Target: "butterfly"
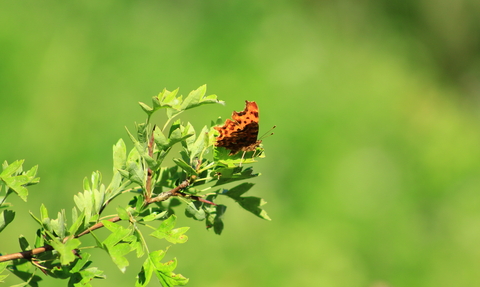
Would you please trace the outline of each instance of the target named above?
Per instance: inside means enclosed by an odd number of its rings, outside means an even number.
[[[223,147],[231,151],[228,155],[234,155],[240,151],[255,151],[262,141],[258,140],[259,122],[259,110],[255,101],[246,101],[246,108],[241,112],[234,111],[231,116],[233,120],[227,119],[223,126],[213,127],[220,133],[216,140],[215,146],[219,147]]]

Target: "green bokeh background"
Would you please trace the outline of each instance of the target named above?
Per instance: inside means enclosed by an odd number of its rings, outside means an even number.
[[[38,213],[40,203],[45,203],[52,216],[63,208],[71,210],[74,194],[81,191],[83,178],[100,169],[107,183],[111,175],[111,148],[120,137],[127,139],[125,129],[146,118],[136,102],[147,101],[163,89],[179,88],[184,95],[203,84],[208,84],[208,90],[227,102],[226,107],[214,105],[190,111],[185,118],[199,128],[219,116],[226,117],[244,107],[244,100],[255,100],[260,107],[261,133],[276,125],[275,135],[264,140],[267,157],[254,166],[262,174],[251,194],[265,198],[271,222],[264,221],[231,205],[225,219],[226,227],[221,237],[204,230],[203,224],[180,217],[179,225],[192,225],[187,244],[172,246],[168,255],[179,260],[177,271],[192,279],[188,286],[236,287],[241,286],[480,286],[480,104],[480,1],[345,1],[218,1],[65,1],[0,1],[0,160],[26,159],[26,168],[38,164],[41,183],[31,188],[28,204],[13,198],[18,218],[0,236],[0,250],[5,253],[18,251],[17,236],[22,233],[31,241],[36,227],[27,210]],[[133,286],[140,263],[133,258],[126,274],[121,274],[102,252],[92,251],[97,266],[106,271],[108,280],[94,282],[94,286]],[[44,278],[45,286],[66,286],[66,282]],[[11,275],[5,285],[19,282]]]

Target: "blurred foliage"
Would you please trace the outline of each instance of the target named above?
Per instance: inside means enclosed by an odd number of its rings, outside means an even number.
[[[194,227],[179,259],[178,271],[188,275],[199,286],[309,286],[314,282],[319,286],[479,286],[480,198],[478,193],[480,185],[479,57],[479,1],[227,1],[85,1],[81,3],[38,2],[29,0],[0,2],[0,118],[1,126],[0,159],[10,161],[25,157],[27,166],[38,164],[42,184],[30,189],[28,209],[35,210],[40,202],[58,209],[81,189],[81,179],[93,170],[99,169],[108,177],[111,147],[120,135],[126,136],[123,126],[144,118],[140,111],[131,111],[132,104],[156,94],[163,88],[189,90],[207,82],[210,92],[223,96],[228,108],[209,107],[207,116],[192,112],[186,115],[193,124],[201,124],[212,115],[229,116],[232,110],[240,110],[245,100],[255,100],[260,106],[261,132],[277,124],[275,135],[263,141],[268,157],[259,165],[264,176],[257,181],[257,189],[269,202],[270,223],[235,215],[234,209],[225,219],[229,226],[221,237]],[[132,274],[112,276],[118,286],[133,286]],[[29,218],[11,234],[28,233],[34,224]],[[11,229],[8,225],[0,239],[7,250],[15,248],[7,236]],[[100,268],[113,275],[114,267],[106,264]],[[202,266],[215,266],[215,276]]]

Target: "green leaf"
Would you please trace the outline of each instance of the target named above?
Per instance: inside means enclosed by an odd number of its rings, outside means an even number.
[[[143,110],[149,115],[153,113],[154,111],[154,109],[146,104],[142,102],[139,102],[140,105]]]
[[[33,219],[42,226],[43,226],[43,224],[41,220],[37,217],[30,211],[31,212],[29,212]]]
[[[114,172],[115,172],[120,169],[125,169],[127,157],[126,150],[126,146],[123,140],[121,138],[113,147],[113,164]]]
[[[184,243],[189,239],[184,233],[188,231],[190,227],[183,227],[174,229],[176,221],[176,215],[171,215],[170,217],[163,221],[157,229],[152,233],[150,235],[157,238],[162,239],[164,238],[168,241],[175,244],[178,243]]]
[[[31,250],[32,248],[25,237],[22,235],[20,235],[19,238],[19,244],[22,251]]]
[[[72,216],[74,221],[68,231],[69,233],[69,235],[76,235],[76,233],[79,229],[80,227],[84,225],[85,214],[84,211],[82,211],[79,216],[73,216],[73,213]],[[73,210],[74,210],[76,214],[76,210],[75,207]]]
[[[128,260],[125,257],[131,250],[130,244],[126,243],[120,243],[113,246],[108,247],[107,250],[112,260],[117,266],[123,274],[126,270],[126,268],[129,264]]]
[[[94,204],[95,206],[93,194],[90,189],[85,189],[83,193],[78,192],[78,194],[74,196],[74,201],[79,210],[85,214],[84,227],[88,227],[89,223],[95,221],[95,216],[96,212],[94,210]],[[84,184],[84,188],[90,188],[89,184],[85,183],[89,181],[85,177]]]
[[[161,263],[161,261],[164,257],[166,252],[162,250],[158,250],[150,253],[148,257],[145,261],[140,272],[137,277],[136,287],[140,287],[147,286],[150,281],[153,274],[155,273],[161,284],[161,285],[165,287],[182,286],[186,285],[189,280],[180,274],[173,273],[173,271],[177,265],[177,261],[178,260],[174,259],[165,263]]]
[[[128,212],[124,208],[118,207],[117,206],[116,210],[119,217],[123,220],[128,221],[130,220],[130,216]]]
[[[172,272],[176,267],[177,263],[176,257],[174,259],[169,261],[165,263],[161,263],[155,264],[156,269],[155,274],[159,280],[162,285],[166,287],[183,286],[188,283],[189,279],[180,274],[176,274]]]
[[[6,186],[7,195],[9,189],[13,190],[22,200],[27,201],[28,191],[25,186],[32,185],[38,183],[39,179],[35,177],[38,167],[35,166],[26,172],[23,172],[23,168],[22,165],[24,161],[22,160],[18,160],[9,165],[6,160],[2,165],[3,170],[0,174],[0,192],[4,185]]]
[[[153,212],[148,215],[144,216],[141,220],[141,221],[148,222],[161,219],[162,218],[167,214],[167,211],[164,211],[159,213],[157,212]]]
[[[48,213],[48,211],[44,204],[42,202],[40,209],[40,216],[42,224],[47,225],[50,223],[50,219]]]
[[[107,220],[102,220],[102,222],[107,229],[112,232],[102,243],[104,245],[108,248],[113,246],[121,241],[131,234],[132,230],[122,227],[122,226]]]
[[[178,89],[175,90],[171,92],[165,89],[162,92],[152,98],[153,107],[151,107],[142,102],[139,102],[139,103],[141,107],[147,114],[149,118],[153,113],[162,108],[168,108],[177,107],[179,103],[181,100],[181,95],[179,98],[175,98],[178,91]]]
[[[221,168],[216,170],[215,172],[216,174],[220,174],[221,176],[214,186],[217,186],[238,181],[249,179],[259,176],[259,174],[255,174],[253,173],[253,169],[254,168],[250,167],[244,169],[241,167],[236,167],[232,168]]]
[[[8,270],[25,282],[18,284],[9,286],[12,287],[27,286],[34,287],[39,287],[38,282],[42,280],[42,278],[37,275],[34,274],[31,269],[31,265],[30,261],[23,259],[19,259],[17,260],[13,260],[11,265],[7,266]]]
[[[170,145],[168,140],[163,133],[160,128],[155,128],[154,132],[153,130],[154,139],[155,143],[156,143],[159,150],[166,150],[172,145]]]
[[[143,287],[148,285],[150,281],[154,271],[154,266],[151,261],[150,258],[147,258],[142,266],[141,270],[137,276],[137,278],[135,286],[138,287]]]
[[[143,157],[149,168],[153,170],[156,170],[160,164],[160,162],[157,162],[157,160],[150,156],[146,154],[144,154]]]
[[[144,153],[143,152],[146,148],[146,144],[148,141],[148,136],[147,131],[148,125],[145,123],[139,123],[141,124],[136,124],[137,136],[138,142],[142,144],[140,149],[139,150],[140,153]]]
[[[168,142],[169,141],[168,145],[171,146],[188,138],[194,135],[194,133],[191,133],[191,131],[187,129],[182,126],[180,120],[176,120],[172,125],[170,129]]]
[[[1,178],[6,185],[14,191],[15,191],[20,198],[26,202],[27,201],[28,191],[23,185],[27,185],[28,181],[26,176],[19,175],[17,176],[5,177]]]
[[[94,279],[104,279],[103,271],[99,270],[95,267],[86,268],[93,262],[88,259],[92,256],[87,253],[82,253],[82,257],[75,261],[74,266],[68,271],[71,275],[70,279],[67,286],[81,287],[80,286],[86,287],[84,286],[91,286],[90,281]]]
[[[230,155],[230,150],[223,147],[216,147],[214,150],[214,159],[220,167],[222,165],[230,168],[247,164],[255,163],[257,158],[265,158],[264,150],[260,145],[255,151],[243,152],[239,152],[234,155]]]
[[[3,279],[4,280],[7,276],[8,278],[8,274],[6,275],[1,275],[1,273],[3,273],[6,269],[9,263],[7,262],[0,262],[0,283],[4,283]]]
[[[158,102],[158,103],[161,107],[163,105],[169,107],[174,107],[178,106],[182,99],[182,96],[176,97],[178,93],[179,89],[177,88],[171,92],[165,89],[157,96]]]
[[[100,270],[96,267],[92,267],[90,268],[84,269],[77,273],[72,274],[68,283],[68,286],[79,287],[91,287],[90,281],[94,279],[105,279],[106,277],[107,276],[103,275],[103,271]]]
[[[93,171],[91,177],[92,189],[90,190],[94,190],[99,189],[102,181],[102,177],[100,172],[98,171]]]
[[[3,170],[0,174],[0,178],[2,178],[11,177],[13,174],[18,173],[22,171],[22,167],[24,160],[18,160],[9,165],[6,161],[5,161],[3,165]]]
[[[130,236],[132,230],[121,226],[115,223],[105,220],[102,221],[102,222],[106,228],[112,232],[102,243],[103,247],[106,249],[113,261],[122,272],[125,272],[126,268],[129,264],[128,260],[124,257],[132,250],[131,242],[135,242],[135,236]]]
[[[209,229],[213,227],[215,233],[219,235],[221,234],[224,228],[224,224],[222,219],[224,214],[225,214],[227,207],[224,205],[217,205],[215,206],[209,206],[205,208],[207,214],[206,219],[206,225],[207,229]],[[207,197],[207,200],[212,200],[211,198]]]
[[[190,202],[187,206],[185,210],[185,213],[187,217],[193,218],[196,220],[202,221],[203,220],[207,217],[206,216],[205,210],[202,209],[202,203],[197,201],[195,202]]]
[[[11,210],[2,210],[4,211],[0,212],[0,232],[10,223],[14,220],[15,216],[15,212]]]
[[[205,96],[206,91],[207,87],[206,85],[202,85],[197,89],[190,92],[183,102],[180,108],[182,110],[187,110],[201,105],[217,103],[224,104],[224,102],[218,100],[216,95],[210,95],[206,97]]]
[[[173,158],[174,163],[187,173],[189,175],[198,175],[196,171],[196,170],[183,160],[178,158]]]
[[[134,250],[136,250],[137,259],[143,256],[144,255],[146,246],[143,243],[143,236],[139,231],[137,228],[134,232],[133,236],[135,237],[135,240],[130,244],[132,252]]]
[[[60,261],[62,265],[66,265],[75,260],[75,255],[72,251],[76,249],[81,245],[81,241],[75,238],[68,239],[66,242],[62,243],[59,239],[55,238],[53,240],[49,242],[52,247],[60,254]]]
[[[195,140],[195,141],[190,142],[190,143],[187,148],[189,152],[190,158],[198,158],[204,151],[208,146],[208,128],[205,126],[198,135],[198,136]]]
[[[267,215],[266,211],[261,208],[261,206],[265,205],[266,201],[261,198],[255,197],[243,197],[241,196],[251,188],[255,184],[249,183],[243,183],[229,190],[225,190],[222,194],[227,196],[233,199],[242,207],[246,210],[256,215],[257,216],[266,220],[271,220],[269,216]]]
[[[66,229],[67,227],[65,210],[63,208],[58,214],[57,219],[53,220],[51,220],[50,225],[52,229],[60,238],[64,238],[66,235]]]

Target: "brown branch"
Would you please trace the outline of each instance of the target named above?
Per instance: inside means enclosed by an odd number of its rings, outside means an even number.
[[[0,256],[0,262],[10,261],[16,259],[25,259],[30,260],[34,255],[45,252],[50,251],[54,249],[51,245],[44,245],[44,246],[30,250],[26,251],[9,254]],[[149,199],[146,203],[147,205],[155,202],[159,202],[164,201],[173,196],[183,195],[180,191],[184,189],[190,185],[190,180],[184,180],[181,184],[174,188],[169,191],[163,192],[157,196]],[[87,234],[97,229],[104,227],[104,225],[102,222],[98,222],[90,227],[84,231],[75,236],[77,238]],[[107,221],[113,222],[117,222],[121,220],[119,216],[115,216]]]
[[[0,256],[0,262],[8,261],[18,259],[29,259],[33,256],[37,254],[53,250],[53,247],[49,245],[45,245],[45,246],[26,251],[11,254],[5,255]]]
[[[77,238],[87,234],[95,230],[103,227],[105,225],[101,222],[99,222],[95,224],[79,234],[74,237]],[[117,222],[121,220],[119,216],[115,216],[115,217],[109,219],[108,221],[113,222]]]
[[[146,184],[145,189],[146,187],[145,194],[145,199],[147,203],[150,199],[152,194],[152,181],[153,171],[148,166],[147,171],[147,175]],[[152,130],[152,134],[148,144],[148,155],[153,158],[154,146],[155,142],[154,141],[154,131],[156,127],[155,125]]]
[[[188,180],[184,180],[182,183],[173,189],[169,191],[160,193],[160,194],[153,198],[149,199],[146,203],[147,205],[155,202],[159,202],[164,201],[171,197],[172,196],[176,196],[182,193],[179,192],[184,189],[190,185],[190,181]]]

